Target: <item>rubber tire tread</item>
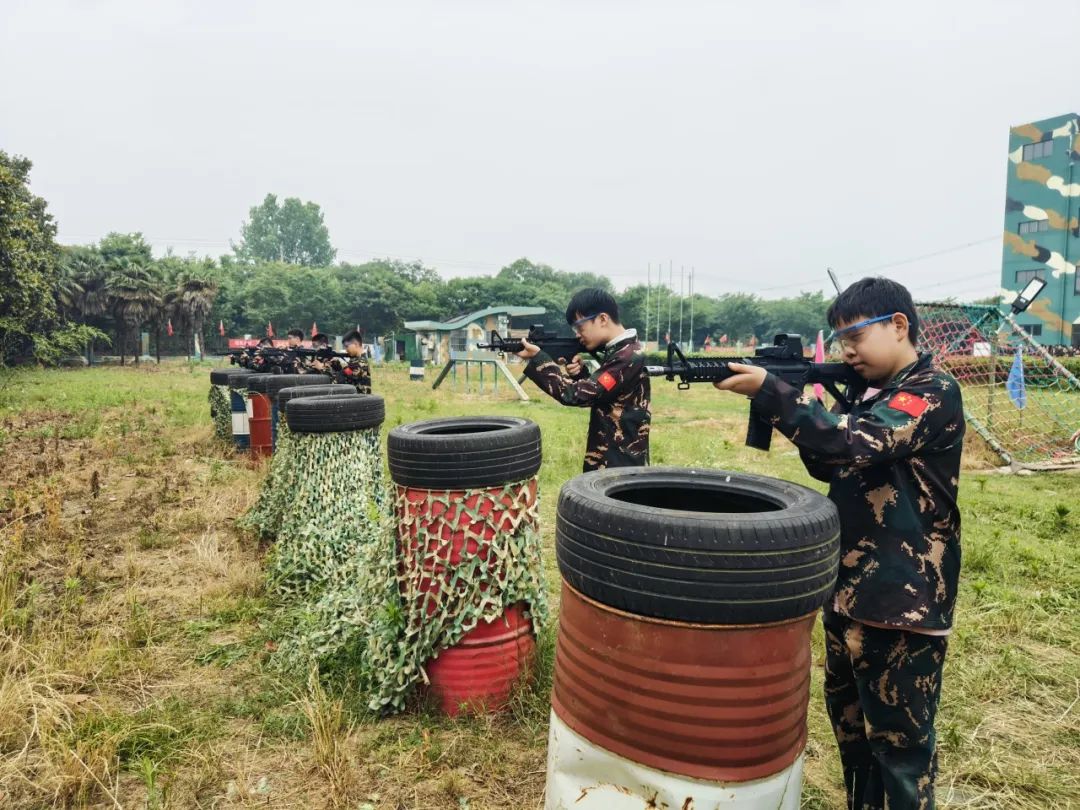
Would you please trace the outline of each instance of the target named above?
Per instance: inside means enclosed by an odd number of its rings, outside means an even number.
[[[279,391],[286,388],[309,385],[328,385],[332,383],[329,375],[319,374],[278,374],[270,376],[266,383],[265,390],[271,401],[275,401]]]
[[[239,390],[247,390],[247,386],[249,379],[255,375],[249,370],[241,370],[239,371],[233,371],[228,378],[228,383],[229,387]]]
[[[248,378],[247,391],[255,393],[266,393],[267,389],[267,384],[275,375],[268,372],[255,372]]]
[[[290,430],[295,433],[325,433],[353,431],[380,426],[385,419],[385,403],[382,396],[355,394],[351,396],[317,396],[292,399],[286,405],[286,418]]]
[[[228,385],[229,377],[238,373],[248,374],[253,373],[249,370],[245,369],[239,369],[235,367],[228,367],[226,368],[212,369],[210,373],[210,379],[212,384],[224,385]]]
[[[277,399],[276,403],[280,411],[285,408],[287,402],[298,398],[318,396],[358,396],[354,385],[331,384],[295,386],[284,388],[277,392]]]
[[[435,490],[493,487],[530,478],[536,474],[542,461],[542,446],[539,426],[523,417],[453,417],[419,421],[393,428],[388,435],[387,452],[392,481],[400,485]],[[477,432],[446,433],[441,431],[465,430],[478,427]]]
[[[557,508],[556,555],[560,571],[567,583],[592,600],[636,615],[693,623],[738,625],[778,622],[805,616],[821,607],[833,592],[839,563],[839,518],[835,505],[817,492],[789,482],[748,474],[678,468],[627,468],[597,471],[576,477],[562,487]],[[774,511],[726,512],[692,511],[631,503],[611,496],[621,491],[660,486],[694,490],[719,492],[736,499],[742,496],[764,499],[777,507]]]

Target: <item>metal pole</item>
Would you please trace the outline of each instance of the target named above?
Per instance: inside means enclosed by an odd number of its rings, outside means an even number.
[[[667,337],[670,341],[672,308],[672,302],[671,295],[673,288],[673,263],[669,259],[669,273],[668,296],[668,314]]]
[[[682,345],[683,341],[683,315],[685,291],[685,267],[681,265],[680,272],[680,297],[679,320],[679,344]]]
[[[650,294],[651,284],[651,264],[649,262],[647,272],[647,287],[645,311],[645,319],[644,339],[643,343],[647,349],[649,326]]]
[[[690,349],[691,353],[694,349],[694,295],[695,297],[694,288],[695,268],[692,266],[690,277]]]
[[[658,290],[656,298],[657,304],[656,329],[655,327],[657,344],[659,349],[660,339],[661,307],[661,298],[660,291],[662,288],[662,264],[658,262]]]

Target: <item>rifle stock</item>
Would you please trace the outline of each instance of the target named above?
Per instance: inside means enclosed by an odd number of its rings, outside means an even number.
[[[542,324],[534,324],[530,329],[525,339],[542,349],[558,362],[570,362],[576,354],[587,353],[599,360],[597,353],[586,349],[578,339],[573,337],[560,337],[556,333],[545,331]],[[477,344],[478,349],[488,350],[504,353],[518,353],[524,348],[522,339],[501,336],[497,330],[491,330],[488,343]]]

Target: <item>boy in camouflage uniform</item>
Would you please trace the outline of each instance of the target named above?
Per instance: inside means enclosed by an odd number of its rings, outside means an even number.
[[[325,374],[332,374],[330,367],[330,358],[321,358],[317,356],[312,356],[306,361],[305,371],[310,373]],[[327,335],[322,333],[314,333],[311,338],[312,349],[316,350],[325,349],[329,349],[329,339]]]
[[[543,350],[525,340],[518,356],[529,360],[524,373],[546,393],[565,405],[591,408],[587,447],[583,467],[584,472],[611,467],[644,466],[648,463],[650,421],[650,381],[644,370],[644,355],[635,330],[624,328],[619,321],[618,304],[611,295],[601,289],[586,289],[574,294],[564,315],[586,350],[604,350],[603,363],[590,375],[577,354],[566,366],[565,371]]]
[[[368,394],[372,393],[370,367],[365,353],[360,332],[353,330],[344,336],[343,343],[348,358],[331,358],[329,366],[335,383],[354,385],[359,393]]]
[[[829,496],[839,507],[841,522],[841,556],[837,583],[823,616],[826,641],[825,699],[841,755],[849,806],[854,810],[933,810],[937,765],[934,724],[948,635],[952,627],[961,556],[957,490],[965,422],[957,380],[933,367],[929,355],[916,353],[918,322],[910,294],[901,284],[885,279],[868,277],[847,288],[828,309],[828,321],[840,343],[843,359],[867,382],[850,414],[826,411],[819,401],[755,367],[731,363],[735,375],[716,386],[746,395],[798,449],[812,476],[830,484]]]

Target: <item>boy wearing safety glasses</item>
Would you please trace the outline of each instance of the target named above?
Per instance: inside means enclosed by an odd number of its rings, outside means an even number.
[[[650,382],[644,371],[645,359],[635,329],[625,329],[619,321],[618,304],[610,294],[600,289],[582,289],[573,296],[566,309],[565,317],[585,349],[591,352],[603,351],[603,361],[595,373],[589,374],[577,354],[563,369],[551,356],[535,345],[523,339],[523,350],[517,355],[529,361],[524,373],[546,393],[564,405],[591,408],[587,445],[583,468],[584,472],[611,467],[645,466],[648,462],[650,415]]]
[[[850,414],[830,412],[812,395],[806,395],[758,367],[731,363],[735,375],[715,386],[746,395],[798,449],[811,476],[830,484],[829,495],[840,511],[841,544],[838,580],[823,615],[826,643],[825,697],[841,756],[850,808],[932,809],[937,766],[934,721],[940,695],[942,668],[956,600],[961,556],[957,490],[965,422],[957,380],[933,367],[930,355],[917,353],[918,318],[909,291],[900,284],[882,278],[866,278],[845,289],[831,305],[826,316],[846,362],[867,382]]]

